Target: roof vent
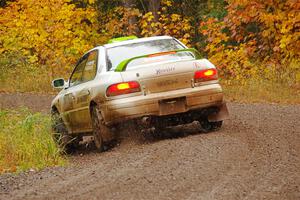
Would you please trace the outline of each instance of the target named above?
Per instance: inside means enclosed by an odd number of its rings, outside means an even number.
[[[120,37],[111,39],[108,41],[108,44],[119,42],[130,40],[136,39],[139,37],[135,36],[128,36],[124,37]]]

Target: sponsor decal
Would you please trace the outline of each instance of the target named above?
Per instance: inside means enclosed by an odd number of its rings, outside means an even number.
[[[169,73],[170,72],[175,71],[175,67],[167,67],[169,68],[160,69],[156,69],[156,75],[160,75],[165,73]]]

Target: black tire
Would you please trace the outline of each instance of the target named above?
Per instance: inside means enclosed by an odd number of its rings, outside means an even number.
[[[97,107],[96,105],[91,107],[91,115],[93,131],[94,141],[96,147],[99,152],[101,152],[105,150],[104,141],[104,137],[110,135],[110,136],[114,134],[113,133],[111,129],[104,124],[103,118],[100,111]]]
[[[63,152],[68,153],[70,153],[74,151],[79,145],[80,140],[79,137],[74,137],[69,134],[62,119],[57,111],[53,111],[51,114],[52,122],[53,138],[54,140]]]
[[[201,126],[201,130],[205,133],[216,131],[220,129],[223,123],[223,121],[209,122],[207,118],[199,120]]]

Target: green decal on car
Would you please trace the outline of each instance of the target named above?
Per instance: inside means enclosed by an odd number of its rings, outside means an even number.
[[[201,55],[196,49],[192,48],[188,48],[186,49],[181,49],[169,51],[156,53],[152,54],[150,54],[139,56],[124,60],[120,63],[118,65],[114,71],[116,72],[120,72],[125,71],[128,64],[132,61],[137,59],[149,57],[156,56],[171,54],[174,52],[176,53],[181,52],[190,52],[194,55],[195,59],[201,59],[202,57]]]
[[[127,36],[125,37],[121,37],[110,39],[108,42],[108,44],[119,42],[124,41],[131,40],[139,38],[135,36]]]

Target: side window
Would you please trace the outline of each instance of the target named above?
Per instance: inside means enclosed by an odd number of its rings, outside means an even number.
[[[87,56],[83,56],[77,65],[70,78],[70,86],[78,85],[78,84],[82,83],[82,76],[84,69],[84,68],[86,64],[88,59]]]
[[[82,78],[82,82],[86,82],[94,79],[96,75],[97,71],[97,65],[98,51],[96,50],[91,52],[90,52],[84,69]]]

